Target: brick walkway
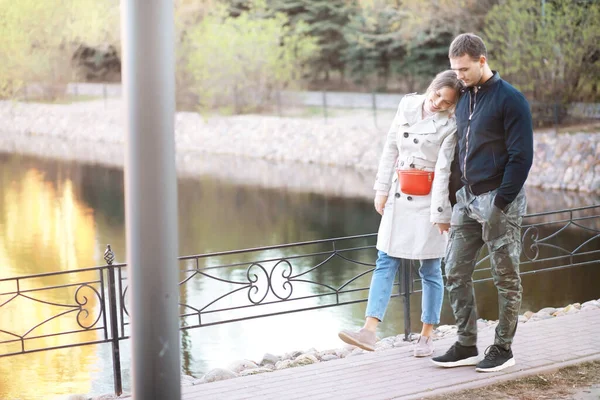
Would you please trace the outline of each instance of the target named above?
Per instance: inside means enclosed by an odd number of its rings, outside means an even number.
[[[276,400],[308,399],[312,400],[327,399],[370,399],[418,399],[453,391],[483,386],[532,374],[542,373],[573,364],[600,359],[600,309],[535,322],[521,324],[518,329],[513,348],[517,364],[513,367],[497,373],[478,373],[471,367],[444,369],[435,366],[427,359],[417,359],[413,357],[407,347],[398,348],[300,367],[183,388],[182,399],[187,400],[214,400],[269,399]],[[479,334],[479,349],[481,354],[493,341],[493,329],[487,329]],[[447,338],[436,341],[436,355],[442,354],[456,339]]]

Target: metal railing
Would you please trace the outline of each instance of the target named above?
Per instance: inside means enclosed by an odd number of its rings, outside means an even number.
[[[351,304],[367,301],[371,273],[374,269],[376,233],[346,237],[180,257],[180,317],[182,330],[263,317]],[[121,395],[120,341],[129,338],[128,284],[126,263],[114,263],[115,256],[109,244],[105,253],[106,265],[83,269],[0,279],[0,315],[20,300],[48,306],[47,314],[38,321],[21,321],[0,327],[0,357],[93,344],[111,343],[115,392]],[[592,264],[600,264],[600,205],[527,215],[522,228],[521,275],[527,275]],[[411,295],[418,292],[414,261],[401,264],[392,297],[403,297],[405,339],[409,339],[411,330],[410,311]],[[491,281],[488,255],[484,246],[477,263],[475,282]],[[187,290],[190,285],[207,285],[223,284],[223,288],[216,297],[206,290]],[[571,250],[560,244],[564,235],[582,235],[581,242]],[[53,330],[53,323],[59,320],[69,322],[58,331]],[[39,345],[40,340],[52,338],[52,345]],[[57,299],[71,298],[67,304]],[[348,269],[349,264],[355,266],[359,271]],[[27,319],[28,315],[19,313],[19,317]]]

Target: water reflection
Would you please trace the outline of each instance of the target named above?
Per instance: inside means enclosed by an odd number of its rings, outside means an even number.
[[[0,278],[104,264],[102,254],[106,244],[111,243],[118,262],[126,261],[124,225],[123,175],[121,170],[4,155],[0,155]],[[294,191],[270,190],[257,186],[236,186],[215,178],[181,179],[178,184],[179,254],[196,254],[371,233],[377,230],[379,217],[372,209],[371,199],[332,197]],[[339,329],[359,325],[363,320],[365,303],[349,305],[182,331],[182,366],[187,373],[197,375],[211,368],[227,366],[229,362],[244,358],[258,361],[266,351],[277,354],[314,347],[320,350],[342,346],[336,334]],[[50,399],[54,395],[74,392],[100,394],[112,391],[110,347],[102,345],[37,353],[5,359],[0,364],[0,399]],[[600,297],[596,283],[600,280],[600,270],[595,265],[524,277],[524,307],[532,310]],[[250,256],[218,257],[201,261],[203,267],[237,262],[246,264],[224,270],[212,270],[213,276],[239,284],[205,279],[192,279],[181,288],[181,303],[203,306],[248,282],[248,266],[252,259],[274,259],[294,255],[294,249],[279,249],[255,253]],[[0,328],[21,332],[56,310],[30,302],[0,308]],[[600,202],[598,196],[528,190],[530,213]],[[352,265],[334,258],[324,266],[308,273],[301,278],[337,287],[370,267],[366,265]],[[492,319],[497,315],[497,294],[490,281],[477,286],[478,307],[482,317]],[[393,299],[380,333],[382,337],[403,332],[402,302]],[[250,303],[247,288],[210,305],[206,310]],[[294,276],[307,271],[324,259],[316,256],[291,262]],[[326,292],[326,288],[299,282],[293,285],[293,297]],[[122,361],[125,390],[129,387],[129,341],[122,341]],[[559,239],[562,246],[572,249],[584,240],[582,235],[568,233]],[[210,321],[247,315],[255,311],[247,309],[205,316]],[[45,293],[57,303],[73,304],[74,292]],[[375,250],[349,255],[367,264],[375,262]],[[412,298],[411,318],[419,322],[419,294]],[[285,278],[274,282],[279,297],[285,297],[290,290],[284,286]],[[442,323],[453,323],[451,311],[446,301],[442,315]],[[328,298],[313,298],[302,305],[326,306]],[[181,262],[180,281],[187,278],[185,269],[196,268],[194,263]],[[71,276],[68,282],[77,283],[98,278],[93,276]],[[356,281],[356,287],[368,286],[370,275]],[[73,324],[73,317],[57,319],[51,323]],[[40,278],[31,285],[46,285],[58,283]],[[264,273],[256,266],[252,270],[264,284]],[[267,261],[263,266],[269,272],[276,264]],[[276,313],[281,305],[262,306]],[[317,244],[311,251],[332,250]],[[270,291],[264,301],[273,300],[277,297]],[[265,291],[251,294],[256,301]],[[364,240],[356,245],[372,244],[374,240]],[[365,297],[366,293],[357,292],[349,296]],[[288,267],[279,265],[278,276]],[[53,345],[52,339],[46,338],[46,345]],[[240,168],[241,182],[245,172]]]
[[[53,271],[83,268],[95,264],[96,231],[92,210],[79,200],[72,173],[64,174],[60,167],[41,170],[34,167],[22,168],[18,159],[3,159],[0,204],[0,252],[1,278],[6,278]],[[98,299],[89,288],[72,287],[26,293],[28,297],[11,295],[0,296],[0,330],[0,341],[9,341],[25,337],[24,347],[29,350],[63,345],[77,341],[94,341],[98,335],[95,330],[71,335],[38,337],[58,332],[81,330],[80,324],[91,325],[98,315]],[[97,360],[96,350],[90,345],[66,350],[36,353],[3,359],[0,365],[0,399],[34,399],[45,393],[66,393],[73,390],[83,392],[90,391]],[[20,291],[52,286],[87,282],[99,278],[90,272],[57,276],[47,276],[18,281]],[[19,340],[0,346],[0,353],[18,352],[22,348]],[[0,293],[17,292],[17,281],[0,281]],[[81,314],[78,322],[76,307],[86,301],[90,315]]]

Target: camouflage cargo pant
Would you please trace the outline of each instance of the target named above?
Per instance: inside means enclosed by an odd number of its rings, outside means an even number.
[[[467,346],[477,345],[477,315],[472,276],[479,251],[484,243],[489,249],[492,278],[498,291],[499,319],[495,334],[495,344],[507,348],[511,346],[517,325],[522,295],[522,289],[519,271],[519,262],[521,250],[521,222],[526,210],[526,197],[523,189],[504,212],[494,205],[496,190],[476,196],[464,187],[457,192],[457,203],[454,207],[451,222],[450,238],[447,249],[445,270],[447,279],[446,287],[458,327],[458,340],[460,344]]]

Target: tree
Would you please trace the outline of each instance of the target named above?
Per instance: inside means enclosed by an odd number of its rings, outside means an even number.
[[[108,0],[65,0],[58,2],[50,2],[31,0],[0,0],[0,63],[2,67],[0,74],[0,97],[9,97],[18,92],[26,82],[46,82],[63,83],[71,79],[70,59],[75,46],[80,43],[92,45],[107,43],[117,44],[119,34],[119,10],[118,3]]]
[[[345,68],[343,53],[347,46],[344,34],[344,30],[356,8],[356,2],[352,0],[271,0],[270,8],[277,12],[282,12],[287,15],[292,26],[302,22],[307,25],[309,34],[317,39],[320,54],[315,58],[311,68],[313,80],[323,75],[324,81],[329,81],[332,70],[341,73],[343,78]]]
[[[567,2],[557,1],[546,1],[543,16],[539,2],[535,0],[508,0],[504,3],[496,6],[491,10],[486,22],[485,36],[490,56],[490,63],[498,65],[504,76],[521,90],[528,93],[538,101],[563,103],[577,100],[598,99],[597,89],[600,75],[600,51],[598,47],[600,40],[600,2],[578,1]]]
[[[187,54],[187,70],[193,78],[193,91],[198,95],[201,108],[219,108],[223,111],[236,113],[254,111],[269,104],[275,91],[283,87],[296,85],[300,80],[307,62],[317,51],[315,40],[308,35],[308,30],[304,24],[299,23],[292,27],[284,14],[267,15],[265,2],[257,1],[249,2],[249,11],[243,12],[236,17],[231,16],[226,5],[221,5],[197,25],[188,29],[187,39],[184,50]]]
[[[402,41],[406,48],[407,54],[405,59],[396,72],[400,75],[411,79],[415,89],[424,88],[431,79],[439,72],[449,67],[448,54],[448,48],[454,37],[461,33],[468,32],[479,33],[484,25],[485,18],[492,6],[498,3],[498,0],[403,0],[400,8],[405,16],[397,35],[397,40]]]
[[[345,36],[348,46],[344,52],[344,59],[348,69],[356,82],[363,84],[367,81],[368,76],[375,74],[377,78],[375,90],[384,90],[387,86],[392,73],[403,61],[406,54],[406,47],[402,41],[397,40],[397,34],[402,21],[402,15],[395,9],[386,5],[373,4],[363,6],[360,13],[353,16],[345,32]]]

